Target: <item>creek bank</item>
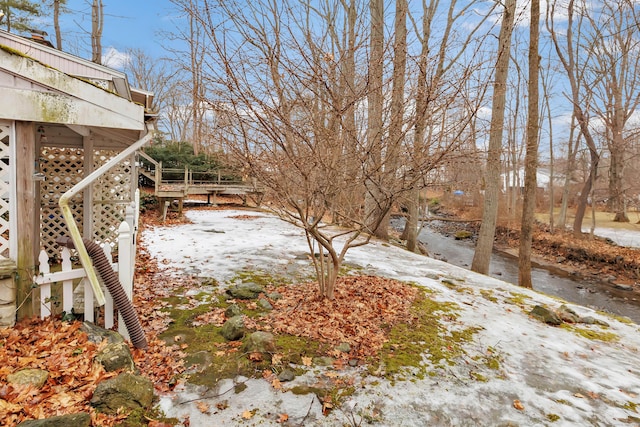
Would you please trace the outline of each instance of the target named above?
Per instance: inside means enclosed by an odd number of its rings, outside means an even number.
[[[606,256],[594,249],[592,244],[585,244],[594,241],[585,239],[585,243],[571,237],[569,232],[558,232],[551,234],[545,225],[538,223],[532,246],[532,265],[562,276],[580,280],[588,284],[602,286],[610,290],[624,291],[629,293],[628,299],[640,299],[640,287],[638,283],[640,268],[640,253],[637,249],[620,247],[608,238],[594,237],[597,246],[612,251],[618,250],[633,254],[625,257],[625,266],[619,265],[619,257]],[[480,226],[478,221],[462,221],[454,217],[443,217],[437,220],[427,222],[425,229],[453,239],[463,231],[468,235],[468,239],[475,244]],[[498,226],[493,247],[495,251],[516,259],[518,258],[519,231],[506,227]]]

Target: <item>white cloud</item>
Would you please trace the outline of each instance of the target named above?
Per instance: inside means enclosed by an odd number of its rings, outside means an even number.
[[[106,50],[106,52],[102,57],[102,64],[108,67],[120,70],[122,70],[126,64],[131,60],[128,54],[119,51],[110,45]]]

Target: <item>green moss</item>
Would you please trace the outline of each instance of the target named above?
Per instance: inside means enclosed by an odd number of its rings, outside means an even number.
[[[128,414],[126,419],[121,422],[118,426],[123,427],[144,427],[149,425],[149,420],[153,420],[163,424],[164,425],[168,425],[175,426],[180,424],[179,420],[175,418],[167,418],[156,406],[148,410],[142,409],[137,409]]]
[[[635,412],[637,412],[638,404],[634,402],[630,401],[627,401],[622,407],[625,409]]]
[[[564,329],[568,330],[578,335],[591,340],[597,340],[607,342],[615,342],[619,340],[619,336],[614,333],[610,332],[597,331],[595,330],[580,327],[564,323],[560,327]]]
[[[382,366],[382,370],[388,378],[399,380],[405,379],[408,375],[423,379],[429,372],[429,368],[435,369],[455,364],[454,359],[463,354],[462,345],[471,340],[477,329],[471,328],[458,331],[450,331],[440,322],[444,318],[455,319],[457,306],[452,303],[444,302],[438,302],[428,298],[422,293],[416,299],[413,304],[409,322],[396,325],[389,331],[389,340],[384,344],[380,359]]]
[[[472,378],[473,379],[480,382],[486,382],[489,380],[485,376],[477,372],[471,372],[470,374]]]
[[[597,313],[604,316],[614,319],[624,324],[636,324],[632,320],[627,317],[621,316],[607,312],[599,311]]]
[[[481,296],[487,300],[492,301],[490,302],[497,303],[498,301],[498,299],[493,295],[493,291],[484,289],[483,288],[480,292]]]
[[[569,406],[573,406],[572,405],[569,401],[562,399],[556,399],[555,402],[561,404]]]
[[[546,414],[546,418],[551,422],[555,422],[560,420],[560,416],[556,415],[558,414],[548,413],[550,414]]]
[[[516,292],[510,292],[511,297],[505,299],[505,302],[523,307],[530,298],[528,295]]]
[[[230,280],[231,283],[252,283],[264,287],[271,285],[277,285],[289,283],[291,281],[283,277],[276,276],[264,271],[244,270],[236,273]]]

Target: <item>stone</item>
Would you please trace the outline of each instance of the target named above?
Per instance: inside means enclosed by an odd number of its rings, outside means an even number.
[[[357,367],[359,363],[359,360],[357,359],[350,359],[348,362],[349,366],[352,367]]]
[[[267,296],[270,300],[277,301],[281,299],[282,299],[282,294],[281,294],[277,292],[275,292],[267,294]]]
[[[28,420],[18,424],[18,427],[87,427],[91,426],[91,419],[90,414],[81,411],[80,413],[63,415],[39,420]]]
[[[344,342],[342,343],[336,347],[336,351],[337,350],[344,353],[348,353],[351,351],[351,347],[349,343]]]
[[[15,325],[16,315],[16,307],[15,303],[0,305],[0,327],[12,327]]]
[[[568,323],[578,323],[580,319],[580,317],[573,310],[565,305],[562,305],[559,309],[557,313],[557,314],[562,321]]]
[[[272,305],[267,299],[263,298],[259,298],[258,301],[258,305],[262,308],[266,310],[273,310],[273,306]]]
[[[323,357],[317,357],[313,358],[313,362],[315,365],[322,366],[333,366],[335,359],[325,356],[321,356]]]
[[[129,347],[126,343],[122,342],[121,343],[107,344],[96,356],[96,360],[103,365],[106,371],[109,372],[115,371],[121,369],[125,369],[129,371],[135,371],[135,363],[131,353]]]
[[[457,231],[454,235],[454,239],[457,240],[462,240],[471,238],[473,235],[473,233],[469,231],[463,230],[459,230],[461,231]]]
[[[234,298],[243,299],[257,299],[260,294],[264,293],[264,289],[258,285],[251,283],[245,283],[241,284],[232,286],[227,289],[227,294]]]
[[[241,308],[236,304],[232,304],[225,310],[225,314],[226,318],[230,318],[241,315],[242,313]]]
[[[221,333],[224,338],[229,341],[233,341],[241,339],[244,336],[245,332],[244,318],[242,315],[238,315],[231,318],[227,320],[224,324],[221,329]]]
[[[258,331],[254,332],[248,336],[243,345],[243,350],[248,353],[258,352],[261,353],[273,353],[276,349],[275,343],[275,339],[274,335],[268,332]]]
[[[0,278],[0,304],[14,304],[16,299],[16,288],[15,283],[12,277],[5,278]]]
[[[142,376],[129,373],[123,373],[114,378],[103,381],[99,383],[95,390],[91,400],[91,404],[97,411],[109,414],[116,414],[120,408],[127,410],[146,409],[150,408],[153,400],[153,383],[147,378]]]
[[[279,381],[283,382],[287,382],[292,381],[295,379],[295,373],[290,369],[284,369],[283,371],[279,373],[277,377]]]
[[[7,375],[7,381],[13,384],[28,385],[32,385],[37,388],[43,387],[47,380],[49,375],[49,372],[45,370],[28,368],[29,369],[23,369]]]
[[[81,330],[87,333],[89,341],[98,344],[102,343],[106,339],[108,343],[114,344],[115,343],[120,343],[124,342],[124,338],[121,335],[114,331],[105,329],[98,326],[90,322],[85,321],[81,327]]]
[[[631,291],[633,290],[633,286],[632,285],[622,284],[617,283],[613,286],[617,289],[625,291]]]
[[[563,323],[560,317],[554,312],[540,305],[536,305],[529,314],[534,317],[542,321],[547,324],[555,326],[559,326]]]

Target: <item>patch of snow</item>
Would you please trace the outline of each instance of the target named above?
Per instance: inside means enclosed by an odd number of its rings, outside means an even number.
[[[169,416],[190,416],[191,425],[247,425],[278,426],[277,415],[287,413],[291,425],[326,426],[367,424],[366,417],[378,418],[381,426],[485,426],[508,425],[533,426],[624,425],[626,419],[639,420],[633,405],[640,405],[640,330],[637,324],[621,322],[586,307],[565,303],[581,316],[592,316],[608,323],[610,327],[579,325],[585,329],[613,333],[620,339],[616,342],[589,340],[566,329],[546,325],[526,314],[537,304],[558,308],[564,301],[376,241],[368,245],[351,249],[344,262],[361,268],[362,272],[416,283],[433,291],[429,296],[437,300],[455,303],[459,309],[457,319],[443,321],[451,330],[470,327],[480,328],[472,341],[465,345],[466,354],[458,364],[438,370],[436,376],[393,382],[363,374],[356,368],[337,372],[357,379],[355,392],[342,407],[322,416],[321,404],[313,394],[299,395],[274,389],[267,381],[239,379],[233,381],[246,381],[247,389],[236,394],[231,380],[202,396],[199,389],[189,386],[183,392],[161,398],[160,407]],[[309,251],[303,231],[271,215],[240,210],[186,211],[192,224],[146,229],[143,237],[149,252],[164,266],[180,271],[199,271],[199,276],[216,278],[222,285],[229,285],[235,275],[245,269],[266,271],[278,275],[285,273],[306,277],[312,272],[310,264],[295,257]],[[473,363],[474,357],[489,353],[499,358],[498,370]],[[209,415],[201,412],[192,399],[201,399],[213,409]],[[241,413],[256,409],[251,419],[243,419]],[[225,401],[227,409],[216,410],[216,404]],[[515,296],[524,303],[524,308],[510,300]],[[516,399],[525,407],[520,411],[513,406]],[[310,379],[300,376],[293,383],[300,383]],[[456,290],[442,281],[457,283]],[[495,302],[484,297],[481,291],[495,298]],[[484,380],[478,380],[474,373],[480,374]],[[285,391],[291,383],[283,383]]]

